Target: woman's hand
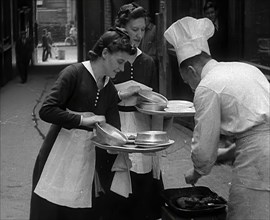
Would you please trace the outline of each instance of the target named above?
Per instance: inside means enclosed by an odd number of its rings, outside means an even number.
[[[126,99],[137,94],[141,89],[139,86],[131,86],[125,90],[122,90],[118,92],[119,97],[121,100]]]
[[[192,184],[192,185],[196,184],[198,180],[201,176],[198,172],[194,170],[194,168],[193,168],[189,170],[188,170],[185,175],[185,180],[187,184]]]
[[[93,128],[96,123],[102,123],[106,122],[105,116],[99,115],[93,115],[95,116],[86,117],[82,117],[81,125],[87,127]]]

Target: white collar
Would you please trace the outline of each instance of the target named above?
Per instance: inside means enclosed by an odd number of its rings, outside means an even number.
[[[138,57],[141,53],[142,55],[142,51],[138,48],[137,47],[137,52],[136,57]]]
[[[142,54],[142,52],[137,46],[136,51],[136,56],[134,59],[132,55],[128,61],[128,62],[132,64],[133,64],[137,57]]]
[[[205,65],[202,70],[201,77],[201,79],[204,78],[211,69],[219,63],[215,60],[213,59],[212,59],[208,61]]]
[[[81,63],[84,65],[84,66],[93,77],[97,84],[97,81],[94,75],[93,70],[91,65],[91,61],[85,61]],[[104,88],[106,86],[109,81],[109,77],[107,76],[106,76],[104,84]]]

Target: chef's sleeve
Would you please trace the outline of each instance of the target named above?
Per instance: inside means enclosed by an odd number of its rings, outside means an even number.
[[[195,118],[195,126],[193,134],[191,149],[192,149],[191,157],[195,170],[202,175],[206,175],[209,174],[216,160],[217,156],[217,152],[220,133],[221,116],[220,101],[218,94],[213,91],[203,87],[204,88],[198,87],[196,91],[194,99],[194,103],[196,111]]]

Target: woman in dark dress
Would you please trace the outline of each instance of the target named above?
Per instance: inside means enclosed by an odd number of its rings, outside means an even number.
[[[95,148],[91,140],[94,134],[93,130],[95,123],[107,122],[120,130],[120,123],[119,114],[117,106],[118,98],[117,92],[110,78],[114,78],[117,73],[124,70],[124,64],[135,51],[130,42],[130,38],[124,30],[116,28],[108,31],[103,34],[89,53],[90,60],[80,63],[70,65],[63,70],[46,99],[41,108],[39,113],[42,120],[52,124],[41,148],[36,161],[33,175],[30,217],[30,220],[66,220],[101,219],[105,209],[107,215],[112,209],[110,204],[117,206],[116,201],[109,191],[114,173],[110,170],[115,160],[116,154],[108,154],[106,150]]]
[[[128,133],[136,133],[140,131],[144,131],[151,130],[151,116],[143,114],[137,111],[134,105],[136,104],[136,93],[141,89],[151,89],[158,92],[158,84],[155,63],[153,58],[143,52],[138,48],[144,35],[146,25],[145,21],[146,17],[146,11],[140,6],[135,3],[131,3],[122,6],[119,11],[116,18],[115,23],[116,26],[125,28],[129,34],[130,37],[133,44],[137,49],[137,53],[125,64],[125,70],[117,75],[113,80],[118,91],[119,97],[121,100],[119,107],[122,131]],[[123,210],[127,215],[121,219],[137,220],[156,219],[161,218],[161,203],[160,192],[163,188],[159,166],[155,166],[158,164],[159,160],[158,156],[152,156],[139,153],[133,153],[128,155],[132,162],[131,173],[132,192],[123,206]]]

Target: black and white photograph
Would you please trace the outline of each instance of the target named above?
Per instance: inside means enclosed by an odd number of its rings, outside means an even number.
[[[270,220],[270,0],[264,0],[0,0],[0,54],[1,60],[0,123],[0,220]]]

